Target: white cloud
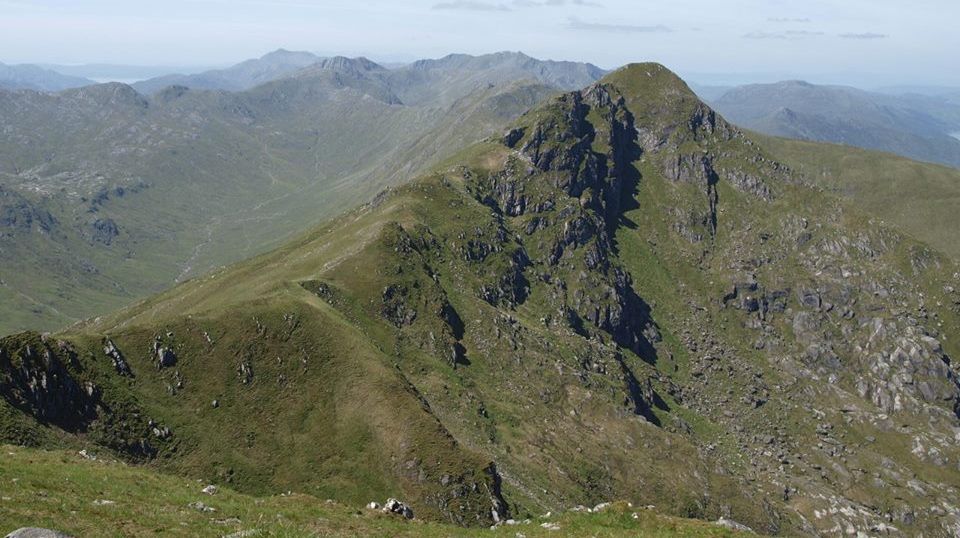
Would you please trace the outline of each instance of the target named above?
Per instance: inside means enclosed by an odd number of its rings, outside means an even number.
[[[651,25],[639,25],[616,23],[585,22],[577,18],[571,17],[568,22],[568,28],[576,30],[623,33],[667,33],[672,32],[671,28],[661,24]]]
[[[883,39],[889,36],[886,34],[870,32],[865,32],[863,33],[845,33],[839,34],[839,37],[846,39],[858,39],[862,40]]]
[[[766,20],[769,22],[782,23],[810,23],[812,19],[804,17],[770,17]]]
[[[478,11],[509,11],[510,9],[506,4],[499,4],[470,0],[454,0],[454,1],[435,4],[431,9],[438,10],[455,10]]]

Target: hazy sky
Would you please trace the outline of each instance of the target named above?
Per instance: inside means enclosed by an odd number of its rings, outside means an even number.
[[[0,61],[7,63],[111,63],[184,65],[226,65],[282,47],[325,54],[366,55],[384,62],[441,56],[451,52],[481,53],[517,49],[536,57],[588,61],[610,68],[632,61],[653,60],[704,82],[723,82],[706,74],[727,73],[756,78],[807,78],[815,81],[872,84],[960,84],[959,0],[356,0],[352,1],[286,0],[174,0],[143,2],[131,0],[67,1],[0,0]]]

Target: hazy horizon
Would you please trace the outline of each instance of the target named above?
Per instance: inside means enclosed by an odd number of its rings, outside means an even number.
[[[538,57],[523,51],[489,50],[485,52],[465,53],[454,51],[438,56],[400,58],[369,53],[352,53],[329,51],[295,50],[287,47],[277,47],[249,57],[237,58],[230,62],[215,64],[178,64],[173,62],[165,64],[115,64],[99,62],[66,64],[51,62],[10,62],[0,57],[0,63],[10,65],[35,65],[67,75],[85,77],[97,83],[116,82],[130,84],[156,77],[173,74],[189,75],[217,69],[225,69],[251,59],[260,58],[275,51],[308,52],[323,57],[345,56],[350,57],[365,57],[386,66],[399,66],[425,59],[437,59],[450,54],[466,54],[481,55],[505,52],[520,52],[541,60],[574,61],[566,58]],[[821,73],[809,73],[804,76],[789,72],[690,72],[665,64],[688,82],[703,87],[730,87],[748,84],[762,84],[793,80],[800,80],[821,85],[842,85],[871,90],[898,93],[924,93],[935,94],[939,91],[955,91],[960,89],[960,80],[955,83],[929,83],[913,80],[908,84],[896,84],[877,74]],[[623,64],[610,66],[597,65],[602,68],[612,70],[632,62],[656,61],[645,59],[637,59]]]
[[[520,51],[541,59],[584,61],[609,69],[634,61],[656,61],[701,84],[731,84],[791,79],[869,87],[901,85],[922,86],[960,86],[960,72],[949,68],[959,41],[951,22],[960,17],[960,3],[943,0],[920,0],[908,4],[895,0],[833,2],[815,0],[798,7],[781,1],[737,0],[720,7],[706,0],[659,3],[618,0],[417,0],[401,4],[379,0],[353,2],[182,0],[144,7],[112,0],[98,0],[79,6],[63,1],[0,0],[4,15],[0,23],[1,62],[50,65],[107,64],[148,67],[175,66],[191,71],[228,66],[279,48],[310,51],[320,55],[366,56],[387,64],[456,53],[481,54],[505,50]]]

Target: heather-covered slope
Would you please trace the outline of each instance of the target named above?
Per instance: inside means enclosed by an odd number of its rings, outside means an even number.
[[[91,442],[164,471],[207,477],[251,493],[292,490],[357,502],[392,495],[406,499],[422,517],[471,526],[621,498],[671,514],[705,519],[732,518],[764,534],[809,535],[852,532],[950,536],[960,523],[956,440],[960,388],[950,357],[959,351],[952,335],[958,324],[957,266],[952,260],[831,196],[710,110],[674,75],[658,64],[623,67],[582,91],[566,93],[524,114],[505,134],[470,147],[413,182],[383,193],[370,203],[261,256],[192,280],[117,313],[87,322],[45,339],[29,333],[2,340],[3,431],[7,440],[50,446]]]

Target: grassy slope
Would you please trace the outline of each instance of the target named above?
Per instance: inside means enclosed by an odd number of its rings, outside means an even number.
[[[757,135],[765,147],[795,169],[801,171],[824,188],[845,198],[850,204],[955,258],[960,258],[960,237],[956,232],[958,227],[957,208],[960,203],[960,170],[938,165],[914,161],[890,154],[831,144],[807,142]]]
[[[0,532],[9,532],[21,526],[36,526],[56,529],[77,536],[141,536],[151,534],[175,536],[219,536],[242,531],[258,531],[257,536],[384,536],[444,536],[513,536],[518,532],[530,537],[563,535],[605,537],[647,536],[658,537],[713,537],[734,536],[733,532],[708,523],[667,517],[650,510],[630,508],[619,503],[598,514],[565,513],[491,531],[484,529],[471,530],[417,520],[409,521],[360,508],[363,504],[344,504],[302,494],[255,497],[223,488],[213,497],[202,493],[203,482],[170,476],[108,460],[89,461],[73,452],[36,450],[3,445],[0,452]],[[187,505],[198,501],[215,508],[215,512],[203,513]],[[548,521],[557,524],[563,533],[543,529],[540,524]],[[96,504],[106,499],[114,504]]]
[[[391,258],[376,246],[382,226],[394,220],[409,229],[422,222],[441,234],[445,226],[470,228],[486,225],[485,208],[469,203],[463,207],[457,182],[445,186],[434,178],[403,189],[374,210],[358,211],[271,254],[240,264],[226,272],[205,277],[96,324],[98,331],[126,330],[131,326],[157,326],[184,315],[202,315],[206,312],[236,311],[237,306],[252,300],[286,301],[304,294],[293,282],[321,277],[357,296],[361,305],[374,301],[385,283],[372,270]],[[639,208],[626,216],[640,226],[636,230],[622,229],[619,237],[623,256],[635,277],[637,290],[656,304],[657,315],[668,321],[688,319],[688,301],[723,295],[728,266],[738,262],[720,253],[738,251],[743,231],[798,208],[823,208],[817,219],[829,220],[830,204],[824,205],[816,195],[804,190],[783,192],[777,206],[766,208],[750,201],[731,189],[722,190],[723,212],[720,237],[723,242],[713,246],[719,256],[708,265],[691,265],[701,254],[697,245],[650,249],[650,242],[667,244],[673,239],[667,221],[657,218],[667,207],[701,205],[696,189],[664,181],[656,168],[644,168]],[[507,367],[493,362],[503,351],[485,351],[486,360],[476,362],[467,372],[454,374],[431,363],[413,363],[406,369],[429,399],[446,401],[442,387],[464,385],[470,389],[462,393],[487,403],[497,420],[496,435],[514,446],[542,446],[538,431],[525,429],[525,423],[557,419],[546,416],[532,421],[528,404],[485,391],[485,387],[501,387],[510,380],[499,377],[498,370]],[[727,465],[743,465],[734,437],[714,419],[681,410],[676,411],[693,426],[698,436],[723,446]],[[463,422],[470,409],[458,411],[435,405],[444,422],[463,443],[491,451],[483,429]],[[713,322],[730,332],[723,337],[742,353],[739,359],[763,371],[770,371],[765,358],[743,345],[750,337],[728,313]],[[561,476],[539,475],[519,453],[498,452],[496,443],[492,449],[506,469],[528,469],[522,483],[556,484]],[[668,370],[674,361],[680,381],[693,365],[670,328],[674,323],[664,322],[669,358],[660,367]],[[505,155],[494,145],[472,148],[472,153],[456,159],[497,168]],[[628,88],[631,95],[653,95],[663,80],[641,78],[619,82],[641,86]],[[646,479],[654,482],[659,474],[675,475],[682,462],[675,467],[662,456],[655,457],[659,465],[643,470]],[[584,433],[572,424],[562,425],[553,434],[562,436],[549,444],[562,447]],[[456,305],[466,320],[489,318],[493,314],[462,300]],[[533,327],[543,308],[534,303],[516,313],[525,326]],[[469,294],[469,276],[453,274],[448,285]],[[680,92],[669,101],[681,112],[696,102]],[[795,266],[779,278],[789,283],[802,272]],[[587,459],[610,449],[600,445],[590,448]],[[553,457],[559,462],[574,456],[557,451]],[[581,398],[574,394],[563,399],[562,407]],[[540,337],[561,341],[557,333],[547,332]],[[558,493],[560,497],[577,498],[575,490]],[[802,428],[791,432],[801,437],[811,434]],[[683,292],[671,284],[678,280],[686,284]],[[638,117],[638,123],[657,119]],[[647,435],[647,450],[654,450]],[[525,375],[545,375],[532,370]]]

